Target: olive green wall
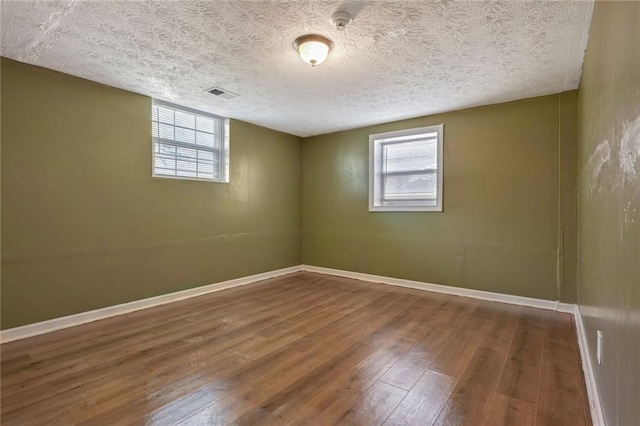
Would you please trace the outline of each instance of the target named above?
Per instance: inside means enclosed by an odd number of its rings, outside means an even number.
[[[578,214],[579,245],[578,278],[578,302],[584,321],[588,344],[607,425],[637,425],[640,420],[640,27],[640,2],[599,2],[595,4],[579,93],[580,137],[579,141]],[[604,339],[602,366],[596,363],[596,330],[602,330]]]
[[[305,264],[523,296],[571,302],[575,299],[575,163],[577,108],[575,91],[561,94],[419,118],[303,139],[303,260]],[[368,213],[368,134],[444,123],[444,212]]]
[[[231,184],[151,178],[150,98],[55,72],[3,59],[2,64],[2,319],[3,329],[302,263],[518,295],[573,302],[575,297],[575,193],[577,94],[572,92],[391,123],[304,139],[237,121],[231,121]],[[440,123],[445,123],[445,213],[368,213],[368,134]]]
[[[301,138],[232,120],[230,132],[230,184],[151,178],[152,161],[150,128],[151,98],[2,58],[1,66],[2,101],[2,329],[299,264],[301,260]]]

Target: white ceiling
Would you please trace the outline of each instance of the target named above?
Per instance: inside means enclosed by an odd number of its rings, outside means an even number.
[[[570,90],[578,87],[593,5],[592,1],[485,2],[425,1],[203,1],[2,1],[1,20],[2,56],[45,67],[128,90],[253,123],[303,137],[407,118]],[[314,68],[302,62],[292,47],[293,39],[305,33],[319,33],[333,40],[334,47],[325,63]],[[354,19],[344,32],[338,32],[329,22],[330,15],[338,9],[353,13]],[[228,101],[203,92],[215,85],[241,95]]]

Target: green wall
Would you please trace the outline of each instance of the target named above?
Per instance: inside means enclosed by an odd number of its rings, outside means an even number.
[[[561,94],[419,118],[303,139],[303,260],[306,264],[441,284],[546,299],[573,302],[575,298],[575,164],[577,108],[575,91]],[[372,213],[368,212],[368,134],[444,123],[444,212]]]
[[[640,422],[640,24],[640,2],[603,2],[597,1],[594,10],[579,92],[580,137],[579,141],[578,214],[579,245],[578,278],[578,302],[584,321],[589,348],[607,425],[631,425]],[[602,365],[596,362],[596,330],[602,330],[604,339]]]
[[[150,98],[55,72],[2,59],[2,325],[3,329],[302,263],[483,290],[569,302],[575,301],[577,93],[572,92],[420,118],[303,139],[232,120],[230,184],[151,178]],[[443,213],[368,213],[368,134],[445,123],[445,188]]]
[[[230,123],[230,184],[151,178],[152,163],[150,130],[151,98],[2,58],[1,66],[2,150],[2,329],[295,265],[301,264],[301,139],[235,120]]]
[[[1,171],[2,329],[299,264],[308,264],[470,288],[570,302],[579,301],[607,424],[633,424],[640,416],[640,151],[640,2],[607,2],[597,1],[579,91],[413,119],[303,139],[232,120],[230,185],[151,178],[150,98],[2,58],[1,67]],[[445,123],[445,188],[443,213],[368,213],[368,134]],[[595,330],[604,331],[603,365],[595,363]]]

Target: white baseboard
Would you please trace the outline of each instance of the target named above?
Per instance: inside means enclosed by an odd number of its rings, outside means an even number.
[[[462,288],[354,272],[307,265],[295,266],[185,290],[98,309],[0,331],[0,344],[83,324],[110,317],[186,299],[283,275],[301,271],[307,271],[368,281],[429,291],[500,302],[553,310],[564,312],[574,313],[574,305],[551,301]]]
[[[606,426],[605,422],[600,398],[598,390],[592,360],[588,348],[588,343],[583,321],[579,305],[575,305],[574,315],[576,327],[577,336],[585,379],[591,414],[592,422],[594,426]]]
[[[302,265],[302,270],[307,271],[379,283],[434,292],[479,299],[532,307],[569,313],[573,314],[575,310],[575,305],[561,302],[491,292],[422,282],[354,272],[307,265]]]
[[[593,426],[605,426],[603,414],[590,356],[588,350],[586,336],[581,314],[578,306],[559,302],[456,287],[388,277],[308,265],[299,265],[203,286],[195,288],[135,301],[72,315],[0,331],[0,343],[5,343],[107,318],[186,299],[300,271],[306,271],[379,283],[440,293],[545,309],[574,314],[578,339],[591,412]]]
[[[71,315],[0,331],[0,343],[5,343],[91,322],[148,308],[178,301],[202,295],[248,284],[283,275],[301,271],[301,265],[295,266],[267,272],[239,278],[176,292],[94,310]]]
[[[473,298],[558,311],[572,314],[575,319],[578,340],[589,401],[593,426],[606,426],[594,374],[593,365],[589,354],[585,332],[581,314],[578,305],[540,299],[517,296],[491,292],[441,285],[367,274],[308,265],[302,265],[301,269],[305,271],[337,276],[421,290]]]

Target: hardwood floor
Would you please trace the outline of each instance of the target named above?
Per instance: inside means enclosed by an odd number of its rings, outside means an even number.
[[[568,314],[445,295],[309,273],[298,273],[2,345],[1,349],[1,421],[3,425],[133,424],[166,425],[244,424],[371,425],[381,424],[454,425],[583,425],[591,423],[572,317]]]

